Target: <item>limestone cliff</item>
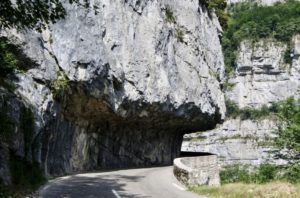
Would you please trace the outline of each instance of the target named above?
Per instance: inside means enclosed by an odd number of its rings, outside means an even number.
[[[291,54],[287,54],[291,59],[290,65],[284,61],[287,45],[283,43],[272,40],[261,40],[255,43],[244,41],[240,45],[236,62],[237,66],[234,76],[229,79],[230,88],[225,93],[227,99],[232,101],[237,104],[239,108],[249,108],[256,109],[262,107],[263,105],[270,106],[272,103],[285,100],[289,97],[300,98],[300,74],[299,49],[300,37],[297,35],[292,38],[292,47]],[[228,118],[225,122],[214,130],[208,132],[195,134],[186,135],[183,144],[183,150],[187,151],[210,152],[218,155],[220,160],[221,165],[240,163],[258,165],[267,161],[275,163],[284,163],[284,161],[279,159],[274,159],[270,151],[275,149],[268,143],[270,138],[274,137],[274,131],[276,128],[276,124],[272,118],[248,119],[245,120]]]
[[[32,160],[37,161],[48,175],[56,175],[102,168],[113,168],[170,164],[175,156],[179,156],[182,134],[194,131],[211,129],[224,118],[225,107],[223,94],[219,86],[224,76],[224,62],[219,38],[220,26],[214,14],[208,13],[207,9],[196,0],[172,1],[143,1],[131,0],[113,1],[93,1],[88,8],[75,5],[65,4],[67,17],[50,26],[41,33],[34,31],[18,32],[10,30],[0,33],[22,46],[24,51],[38,66],[26,72],[17,74],[15,94],[19,97],[20,104],[31,108],[34,115],[34,145],[31,141]],[[14,155],[24,157],[24,152],[14,152]],[[22,136],[23,134],[15,133],[14,138]],[[22,151],[21,143],[17,149]],[[6,148],[12,150],[10,144]]]

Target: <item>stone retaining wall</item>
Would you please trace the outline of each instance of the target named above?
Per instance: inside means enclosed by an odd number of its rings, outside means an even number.
[[[177,179],[181,182],[186,185],[204,185],[215,186],[220,185],[220,181],[218,163],[217,156],[215,155],[211,155],[207,156],[191,157],[180,158],[176,158],[174,161],[174,174]]]

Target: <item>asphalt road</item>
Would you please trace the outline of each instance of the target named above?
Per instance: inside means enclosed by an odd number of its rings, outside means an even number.
[[[58,178],[51,181],[39,190],[39,197],[48,198],[199,198],[201,197],[188,191],[174,178],[172,171],[173,167],[161,167],[159,168],[133,169],[94,173],[81,174]]]

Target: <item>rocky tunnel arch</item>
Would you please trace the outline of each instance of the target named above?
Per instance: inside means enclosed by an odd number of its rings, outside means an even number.
[[[181,155],[181,146],[184,134],[196,130],[206,130],[214,127],[221,119],[221,114],[217,111],[213,114],[203,113],[201,109],[192,103],[184,104],[176,108],[170,102],[149,104],[141,101],[126,101],[120,105],[117,112],[113,108],[105,98],[91,96],[87,90],[78,89],[78,85],[71,91],[67,97],[61,99],[57,106],[58,115],[46,126],[42,137],[43,141],[42,155],[45,172],[49,175],[60,175],[68,173],[102,169],[138,167],[146,167],[162,165],[172,165],[173,159]]]

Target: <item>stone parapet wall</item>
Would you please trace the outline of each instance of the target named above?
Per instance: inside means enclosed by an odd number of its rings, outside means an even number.
[[[180,158],[176,158],[174,161],[174,174],[177,179],[181,182],[186,185],[203,185],[216,186],[220,185],[220,181],[218,163],[217,156],[215,155],[211,155],[207,156],[191,157]]]

